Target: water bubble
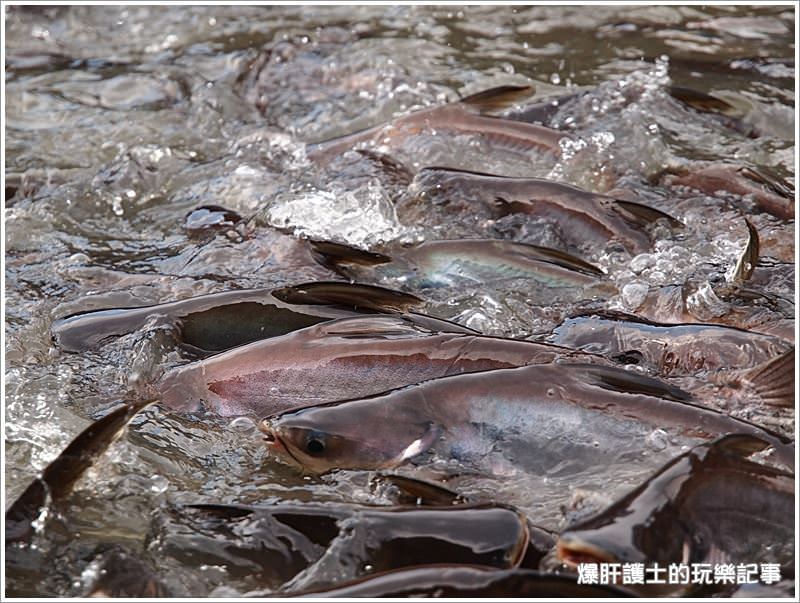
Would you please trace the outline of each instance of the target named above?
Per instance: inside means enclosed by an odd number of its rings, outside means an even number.
[[[168,489],[169,485],[168,480],[164,477],[158,474],[153,474],[150,479],[151,483],[150,489],[153,493],[158,494],[164,493]]]
[[[637,273],[641,273],[646,269],[653,266],[655,263],[655,257],[651,254],[646,253],[642,253],[633,258],[630,263],[630,268],[633,272]]]
[[[655,451],[662,451],[668,446],[669,442],[667,432],[662,429],[656,429],[647,436],[646,441],[647,446]]]
[[[552,73],[550,77],[550,81],[552,84],[557,85],[560,83],[561,79],[558,73]]]
[[[229,427],[233,430],[239,432],[246,433],[255,430],[255,423],[251,418],[242,416],[234,419],[229,423]]]
[[[648,285],[640,282],[631,282],[624,286],[621,293],[623,304],[630,310],[635,310],[639,308],[645,300],[649,289]]]

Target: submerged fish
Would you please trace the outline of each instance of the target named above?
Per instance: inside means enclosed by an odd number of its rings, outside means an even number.
[[[690,324],[662,324],[632,315],[608,312],[604,314],[585,315],[569,318],[556,328],[547,340],[555,344],[619,359],[630,364],[646,363],[664,376],[694,375],[702,371],[715,371],[721,369],[746,369],[776,357],[792,347],[790,343],[777,337],[721,325],[696,323]]]
[[[247,415],[258,418],[297,406],[367,396],[442,376],[530,364],[552,363],[560,357],[600,362],[605,360],[558,346],[462,333],[434,333],[405,316],[372,315],[330,321],[280,336],[255,342],[169,371],[157,388],[163,403],[172,408],[186,410],[204,403],[222,416]]]
[[[787,220],[794,219],[795,211],[795,194],[793,188],[787,183],[753,168],[721,163],[687,168],[671,168],[669,173],[663,179],[667,184],[686,186],[710,195],[721,192],[750,197],[760,209],[777,217]]]
[[[692,404],[689,393],[657,380],[612,367],[578,364],[560,364],[496,370],[437,379],[371,398],[316,406],[265,418],[260,425],[270,449],[287,461],[309,472],[322,473],[335,469],[372,469],[391,468],[407,462],[423,463],[433,458],[459,461],[462,467],[492,476],[500,466],[539,475],[565,460],[580,468],[607,465],[626,454],[640,454],[646,447],[645,439],[658,427],[685,443],[733,432],[756,434],[773,442],[780,457],[793,458],[793,450],[785,438],[753,424]]]
[[[410,309],[421,304],[422,300],[411,295],[382,288],[343,283],[337,285],[326,283],[327,299],[323,304],[318,298],[308,303],[297,303],[282,301],[269,289],[258,289],[230,291],[199,296],[188,299],[144,307],[107,309],[84,312],[56,320],[51,327],[52,336],[57,346],[67,351],[78,352],[97,348],[113,338],[134,332],[146,326],[171,326],[179,331],[178,338],[183,347],[203,356],[257,340],[281,335],[328,320],[374,312],[379,308],[387,312]],[[418,323],[437,330],[471,331],[447,321],[413,313]],[[290,287],[277,290],[278,295],[288,299],[297,291]],[[336,297],[332,298],[331,290],[336,292]]]
[[[563,138],[570,138],[569,134],[538,125],[483,115],[485,111],[504,107],[531,93],[532,89],[527,86],[503,86],[478,93],[452,103],[425,109],[396,118],[387,124],[377,126],[348,135],[307,146],[307,155],[314,160],[328,160],[357,146],[399,147],[409,138],[422,134],[431,134],[442,132],[480,136],[490,141],[492,145],[508,150],[526,154],[533,150],[543,150],[556,153],[560,150],[559,141]]]
[[[409,198],[399,206],[398,211],[406,214],[413,213],[413,220],[423,220],[431,205],[443,207],[446,212],[461,211],[472,213],[488,209],[494,217],[511,213],[522,213],[555,222],[564,241],[573,247],[599,246],[616,239],[636,254],[648,249],[652,243],[644,227],[657,220],[664,219],[673,225],[680,225],[675,219],[659,210],[640,204],[586,191],[570,185],[538,178],[514,178],[445,168],[431,167],[420,170],[411,185]]]
[[[377,597],[439,597],[452,598],[459,597],[516,598],[611,598],[636,596],[633,592],[617,586],[579,583],[577,574],[547,573],[529,569],[493,570],[489,568],[465,565],[452,565],[442,564],[438,566],[412,568],[392,571],[325,589],[316,589],[298,593],[288,593],[292,596],[336,598]]]
[[[335,584],[374,573],[403,567],[444,563],[466,563],[492,568],[510,568],[518,566],[526,553],[529,541],[528,523],[517,510],[499,504],[480,504],[437,507],[376,507],[330,503],[281,502],[277,504],[260,506],[205,504],[178,508],[165,517],[150,548],[156,548],[177,559],[200,558],[209,565],[225,565],[231,576],[247,576],[253,587],[273,589],[280,585],[283,592]]]
[[[540,295],[557,297],[560,289],[572,289],[570,295],[574,298],[574,290],[596,287],[596,294],[610,292],[610,285],[600,269],[581,259],[561,251],[522,243],[490,239],[428,241],[407,249],[396,250],[393,257],[359,250],[347,246],[324,242],[312,243],[322,263],[349,277],[364,278],[411,288],[434,288],[491,283],[506,279],[526,279],[534,281],[544,289]]]
[[[663,567],[672,563],[745,563],[773,562],[789,566],[794,565],[795,481],[793,473],[751,461],[747,457],[768,447],[769,443],[753,435],[734,434],[696,447],[671,461],[646,482],[599,514],[568,528],[560,536],[558,547],[559,558],[567,564],[602,562],[659,564]]]

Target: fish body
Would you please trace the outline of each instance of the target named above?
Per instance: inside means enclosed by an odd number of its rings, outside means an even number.
[[[347,251],[328,246],[320,251],[325,261],[343,274],[352,278],[376,280],[388,285],[417,289],[478,285],[510,279],[527,279],[533,281],[544,289],[543,295],[558,295],[557,289],[583,289],[596,286],[601,289],[609,284],[601,270],[579,258],[557,250],[509,241],[489,239],[427,241],[409,249],[400,249],[392,256],[358,257]]]
[[[560,358],[604,360],[553,345],[461,333],[435,333],[416,324],[414,320],[402,316],[372,315],[330,321],[280,336],[255,342],[177,368],[166,374],[158,388],[163,403],[174,409],[190,410],[203,403],[222,416],[248,415],[257,418],[298,406],[371,395],[442,376],[537,363],[551,363]]]
[[[314,161],[326,161],[356,147],[398,148],[409,138],[420,135],[434,135],[441,132],[479,136],[488,140],[492,145],[510,151],[528,155],[533,149],[559,153],[561,139],[571,137],[565,133],[539,125],[504,119],[481,114],[481,109],[506,96],[515,99],[520,91],[524,91],[528,88],[503,87],[474,95],[453,103],[424,109],[396,118],[387,124],[380,125],[327,141],[309,145],[307,149],[308,156]]]
[[[767,447],[767,442],[751,435],[735,434],[696,447],[672,460],[644,483],[605,510],[590,518],[567,528],[560,536],[558,548],[561,559],[571,565],[578,562],[655,563],[665,566],[671,563],[748,563],[771,562],[782,564],[794,564],[794,473],[748,460],[748,456]]]
[[[684,376],[724,369],[746,369],[779,355],[790,348],[791,344],[777,337],[727,326],[701,323],[669,325],[651,322],[631,315],[616,315],[610,314],[573,317],[567,320],[554,330],[548,341],[563,346],[612,357],[640,358],[663,376]]]
[[[406,294],[373,287],[366,294],[362,286],[339,282],[335,298],[328,296],[323,304],[318,298],[307,303],[295,303],[283,301],[274,295],[271,289],[236,290],[203,295],[187,299],[143,307],[106,309],[83,312],[56,320],[51,327],[52,337],[58,347],[71,352],[79,352],[97,348],[116,337],[131,333],[146,326],[168,326],[176,329],[182,346],[201,356],[228,349],[260,339],[281,335],[328,320],[371,313],[381,308],[385,311],[391,312],[411,307],[423,301]],[[414,313],[417,320],[428,328],[463,331],[470,330],[439,319]],[[276,290],[279,295],[291,295],[294,289],[290,287]]]
[[[652,244],[644,226],[660,217],[675,222],[670,216],[652,208],[594,193],[566,184],[539,178],[515,178],[443,168],[425,168],[418,173],[410,187],[410,199],[400,206],[401,211],[422,213],[432,204],[472,213],[486,209],[495,217],[512,213],[523,213],[538,219],[550,220],[557,224],[561,236],[570,246],[579,247],[604,245],[613,240],[619,241],[632,251],[638,253],[648,249]],[[426,206],[417,210],[414,205]]]
[[[535,570],[519,568],[507,570],[498,570],[479,566],[442,564],[438,566],[410,568],[387,572],[324,589],[313,589],[300,593],[292,593],[292,596],[338,598],[375,597],[421,597],[472,598],[483,597],[505,599],[514,597],[535,598],[611,598],[637,596],[629,590],[611,585],[580,584],[576,575],[539,572]]]
[[[174,558],[203,558],[206,563],[226,566],[231,575],[251,576],[253,585],[260,588],[281,586],[281,591],[290,592],[315,587],[330,587],[339,582],[402,567],[437,564],[442,562],[475,564],[490,568],[506,569],[518,566],[526,553],[530,541],[527,520],[513,508],[492,503],[438,507],[375,507],[334,503],[282,502],[277,504],[256,506],[213,504],[192,505],[175,509],[163,518],[152,546]]]
[[[666,176],[665,181],[671,185],[680,185],[698,190],[709,195],[714,195],[720,191],[741,196],[749,196],[761,210],[785,220],[795,219],[795,191],[786,183],[751,168],[727,164],[710,164],[693,169],[679,170],[677,174]]]
[[[665,430],[680,442],[694,442],[733,432],[751,433],[772,439],[781,455],[793,457],[784,438],[752,424],[691,403],[691,395],[665,383],[617,368],[579,364],[558,364],[496,370],[437,379],[370,398],[307,408],[264,419],[260,425],[269,447],[282,458],[314,474],[336,469],[377,469],[394,467],[410,461],[424,464],[430,457],[456,461],[466,468],[491,476],[502,465],[533,474],[542,474],[566,459],[578,470],[610,464],[624,455],[637,455],[646,447],[645,438],[655,429]]]

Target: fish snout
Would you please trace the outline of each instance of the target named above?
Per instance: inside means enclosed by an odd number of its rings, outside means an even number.
[[[612,554],[579,538],[562,537],[557,541],[557,556],[563,564],[574,569],[580,564],[612,563],[617,561]]]

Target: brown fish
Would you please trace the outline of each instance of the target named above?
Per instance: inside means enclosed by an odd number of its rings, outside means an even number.
[[[680,185],[695,189],[712,196],[719,191],[741,196],[750,196],[761,210],[785,220],[795,219],[795,196],[793,188],[787,183],[753,168],[720,163],[696,167],[682,168],[671,168],[671,174],[664,176],[663,181],[670,185]]]
[[[329,321],[281,336],[255,342],[169,371],[157,388],[163,403],[172,408],[184,410],[194,409],[202,402],[223,416],[247,415],[258,418],[297,406],[371,395],[438,377],[490,369],[553,362],[562,357],[603,363],[604,359],[575,352],[559,346],[461,333],[435,333],[420,326],[415,320],[401,316],[373,315]]]
[[[314,161],[326,161],[357,146],[396,147],[402,145],[405,140],[416,135],[443,132],[481,136],[491,141],[492,145],[511,151],[528,154],[531,150],[541,150],[558,153],[560,140],[571,135],[542,126],[483,115],[482,111],[503,107],[532,92],[532,88],[525,86],[503,86],[469,96],[459,101],[418,111],[395,119],[391,122],[348,135],[307,146],[307,154]]]
[[[679,222],[664,212],[641,204],[590,192],[571,185],[539,178],[515,178],[446,168],[430,167],[419,171],[410,187],[410,195],[398,208],[400,212],[413,212],[418,219],[432,206],[442,207],[445,212],[460,211],[473,213],[488,209],[493,217],[516,213],[523,213],[539,219],[553,220],[558,226],[559,232],[569,245],[576,248],[604,245],[611,240],[618,240],[630,250],[638,253],[650,248],[651,242],[644,227],[662,218],[674,226],[680,226]]]

